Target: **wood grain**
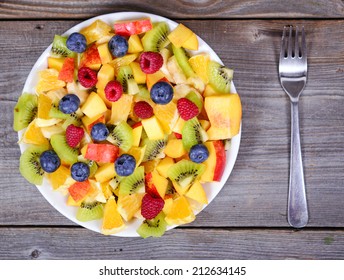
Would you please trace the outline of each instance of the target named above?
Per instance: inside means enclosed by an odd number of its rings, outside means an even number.
[[[163,1],[156,1],[150,0],[144,1],[136,0],[118,1],[108,0],[97,1],[96,5],[91,1],[78,0],[64,1],[38,0],[5,0],[0,2],[0,18],[7,19],[52,19],[61,18],[66,19],[87,18],[104,14],[123,11],[137,11],[153,13],[172,18],[181,18],[185,19],[196,18],[202,19],[211,18],[219,18],[223,19],[238,18],[315,18],[343,18],[344,12],[344,8],[343,1],[339,0],[306,1],[290,0],[286,1],[274,0],[269,1],[263,0],[230,0],[226,1],[208,0],[197,1],[193,0]]]
[[[301,138],[310,215],[309,227],[344,227],[344,209],[342,205],[344,198],[344,160],[343,156],[344,128],[344,98],[343,94],[344,82],[343,58],[344,32],[342,28],[344,21],[248,20],[206,20],[202,21],[188,20],[182,22],[202,37],[218,54],[226,65],[235,69],[234,81],[242,100],[243,108],[243,129],[241,146],[236,164],[232,174],[220,194],[197,218],[191,227],[287,227],[286,210],[289,162],[290,104],[278,81],[277,63],[282,26],[289,23],[305,25],[309,47],[309,81],[300,101]],[[0,77],[0,112],[2,120],[0,124],[0,187],[2,191],[0,198],[1,211],[6,214],[0,216],[0,225],[73,225],[49,205],[36,189],[21,177],[18,170],[20,152],[17,143],[17,135],[12,130],[12,111],[29,71],[38,57],[51,42],[54,34],[61,34],[80,21],[26,21],[24,25],[19,21],[3,21],[0,26],[0,59],[3,65]]]

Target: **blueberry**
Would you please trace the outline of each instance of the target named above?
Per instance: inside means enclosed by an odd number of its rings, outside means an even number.
[[[73,179],[79,182],[81,182],[86,181],[90,174],[90,170],[89,165],[83,162],[75,162],[71,167],[71,175]]]
[[[109,130],[108,129],[104,123],[98,123],[94,125],[93,126],[91,130],[91,136],[93,140],[98,141],[102,141],[106,139],[109,134]]]
[[[128,154],[123,154],[119,157],[118,157],[115,163],[115,169],[116,173],[120,176],[128,176],[132,174],[133,173],[136,166],[136,161],[134,157]]]
[[[67,48],[72,51],[79,53],[81,53],[85,51],[87,47],[87,42],[85,36],[79,33],[75,32],[76,33],[72,33],[68,38],[66,42]]]
[[[173,96],[173,87],[167,82],[162,81],[155,84],[154,84],[150,91],[150,95],[152,100],[157,104],[161,104],[163,105],[167,104],[172,100]]]
[[[44,151],[40,156],[40,164],[43,170],[48,173],[51,173],[57,170],[61,164],[61,162],[59,158],[56,153],[52,150],[47,150],[49,151]]]
[[[78,96],[74,94],[68,94],[63,97],[62,98],[59,103],[59,110],[64,113],[66,114],[70,114],[74,112],[78,109],[80,104],[80,100]]]
[[[189,157],[193,162],[197,163],[201,163],[205,161],[209,156],[209,152],[207,148],[204,144],[197,144],[193,146],[192,146],[189,153]]]
[[[127,54],[128,48],[128,44],[127,40],[123,37],[119,35],[114,35],[110,40],[108,44],[110,50],[113,56],[118,57],[122,57]]]

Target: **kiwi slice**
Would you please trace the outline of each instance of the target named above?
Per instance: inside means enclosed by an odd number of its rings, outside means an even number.
[[[134,77],[132,70],[130,66],[121,66],[117,76],[117,82],[118,80],[121,84],[125,93],[132,95],[139,93],[139,89],[138,85],[135,80]]]
[[[54,38],[51,51],[54,55],[62,57],[74,57],[76,53],[68,49],[66,44],[68,37],[61,36],[59,35],[55,35]]]
[[[27,127],[37,115],[38,98],[37,95],[29,94],[30,93],[25,93],[20,96],[16,105],[14,109],[14,117],[13,128],[15,131],[19,131]]]
[[[230,93],[231,83],[233,76],[234,71],[214,61],[210,61],[208,64],[207,69],[207,74],[209,79],[209,83],[215,90],[216,91],[220,93]]]
[[[51,136],[50,142],[52,147],[59,157],[63,162],[71,165],[72,164],[78,161],[78,149],[73,148],[69,146],[66,140],[65,134],[56,134]]]
[[[195,117],[191,119],[187,121],[186,121],[182,129],[182,142],[184,147],[188,152],[192,146],[198,144],[202,143],[208,140],[208,136],[206,132],[202,127],[197,118],[198,117]]]
[[[167,142],[167,137],[163,139],[153,140],[148,139],[150,138],[144,138],[142,142],[143,142],[143,146],[146,145],[145,153],[142,162],[143,162],[156,159],[158,158],[162,158],[166,155],[163,152],[166,146]]]
[[[41,168],[40,161],[40,156],[46,149],[42,147],[35,146],[31,146],[24,151],[20,158],[20,164],[19,169],[22,176],[28,181],[33,184],[37,185],[41,185],[43,181],[44,170]]]
[[[166,230],[167,224],[165,220],[165,216],[163,212],[161,212],[153,219],[147,220],[144,220],[140,227],[137,229],[137,233],[143,238],[152,237],[160,237],[164,234]]]
[[[62,125],[62,127],[65,131],[69,125],[72,124],[76,126],[81,126],[82,124],[82,120],[81,122],[80,115],[76,112],[72,113],[67,115],[69,116],[67,118]]]
[[[126,152],[132,147],[133,141],[133,129],[128,125],[126,121],[122,121],[112,130],[110,130],[110,132],[106,140],[117,146],[125,152]]]
[[[84,222],[100,219],[103,217],[103,205],[100,203],[96,201],[92,202],[88,202],[84,201],[86,202],[82,202],[80,206],[77,211],[76,216],[77,220]]]
[[[204,173],[205,169],[205,165],[196,163],[184,159],[174,164],[169,168],[167,172],[168,176],[171,180],[175,182],[184,190],[193,184],[197,178],[198,178]]]
[[[134,193],[143,193],[145,190],[144,169],[143,165],[142,167],[141,165],[140,167],[136,168],[134,172],[130,175],[120,180],[119,190],[119,194],[122,195],[130,195]]]
[[[166,22],[159,22],[155,24],[154,24],[152,29],[150,31],[146,32],[142,39],[142,43],[143,45],[144,51],[160,52],[161,49],[167,46],[170,42],[167,36],[169,36],[168,35],[170,31],[168,26]]]
[[[172,50],[175,57],[179,66],[180,66],[187,78],[192,77],[196,77],[196,75],[191,66],[188,60],[189,60],[189,57],[184,48],[180,47],[181,48],[175,47],[172,43]]]

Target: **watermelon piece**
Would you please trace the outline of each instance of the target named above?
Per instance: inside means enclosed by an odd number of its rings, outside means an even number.
[[[68,188],[69,193],[74,200],[75,201],[77,202],[85,198],[91,188],[90,183],[87,179],[86,181],[82,182],[77,182],[72,185]]]
[[[117,158],[119,154],[119,147],[116,146],[111,144],[99,144],[89,143],[87,146],[85,157],[86,159],[93,160],[99,163],[114,163]]]
[[[148,18],[144,18],[146,19],[141,19],[133,21],[120,21],[115,23],[114,26],[115,34],[121,35],[124,36],[130,36],[132,35],[145,33],[153,28],[151,20]]]
[[[63,81],[66,82],[70,83],[74,81],[74,58],[67,58],[69,57],[65,58],[61,69],[58,76],[58,79]]]
[[[100,68],[102,61],[101,63],[101,58],[96,44],[93,44],[88,48],[86,50],[82,55],[80,62],[79,68],[84,67],[88,67],[94,70],[98,70]]]

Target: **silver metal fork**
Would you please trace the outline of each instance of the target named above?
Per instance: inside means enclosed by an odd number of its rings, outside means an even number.
[[[304,26],[300,32],[297,26],[294,31],[292,26],[285,26],[283,32],[280,55],[279,66],[279,76],[282,87],[289,97],[291,102],[291,144],[290,167],[289,189],[288,200],[288,222],[292,227],[301,228],[305,226],[308,222],[308,211],[305,187],[302,160],[300,135],[299,130],[299,121],[298,104],[299,98],[306,84],[307,78],[307,52]]]

